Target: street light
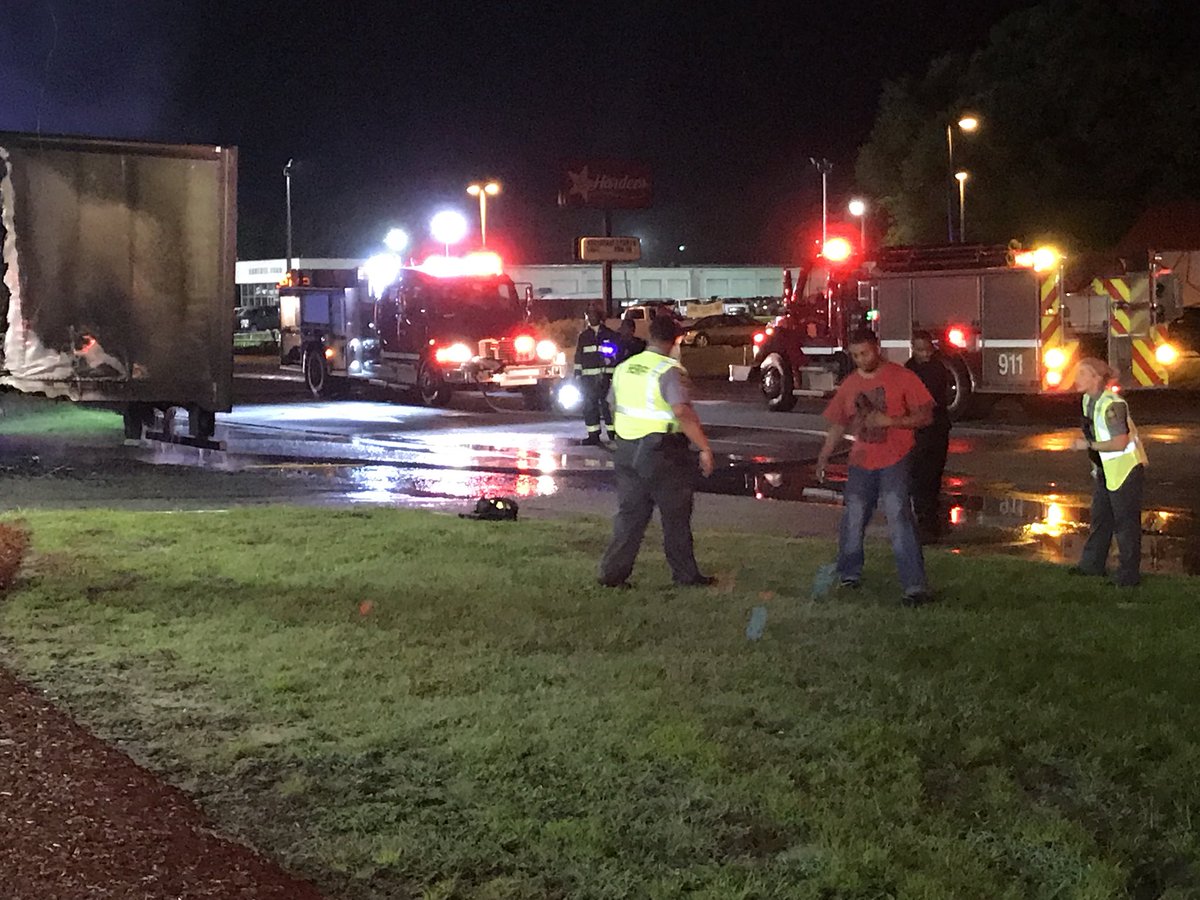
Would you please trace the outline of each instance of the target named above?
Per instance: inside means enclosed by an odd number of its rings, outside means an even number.
[[[958,183],[959,203],[959,243],[965,242],[965,184],[969,177],[969,173],[965,171],[957,171],[954,176]]]
[[[408,246],[409,240],[409,236],[403,229],[397,228],[391,228],[387,233],[384,240],[385,245],[393,254],[400,254]]]
[[[865,219],[867,208],[866,202],[859,198],[855,198],[850,201],[848,205],[848,210],[851,215],[859,219],[861,228],[860,247],[864,252],[866,248],[865,227]]]
[[[968,114],[963,114],[955,124],[947,124],[946,129],[948,160],[948,171],[952,177],[957,178],[954,162],[954,150],[953,133],[955,125],[964,133],[972,133],[979,129],[980,123],[978,117]],[[952,208],[952,194],[947,194],[947,211],[948,239],[950,243],[954,242],[954,232]]]
[[[290,158],[282,170],[285,177],[286,195],[286,249],[287,259],[286,268],[290,271],[292,267],[292,255],[293,251],[292,236],[292,212],[291,189],[291,177],[294,163],[294,159]]]
[[[496,181],[490,181],[485,183],[472,183],[467,188],[468,195],[478,196],[480,212],[481,246],[486,247],[486,217],[487,197],[499,194],[502,186]]]
[[[449,256],[450,245],[460,242],[466,235],[468,228],[467,222],[464,216],[456,210],[443,210],[433,216],[430,223],[430,229],[434,238],[445,246],[445,255]]]

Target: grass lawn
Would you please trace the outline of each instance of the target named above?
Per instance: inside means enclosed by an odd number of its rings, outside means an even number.
[[[121,440],[124,434],[122,416],[114,411],[85,406],[64,400],[53,400],[13,393],[4,394],[0,406],[0,435],[53,436],[97,436]]]
[[[1200,896],[1200,695],[1197,579],[1155,578],[1127,593],[1017,559],[932,555],[929,567],[942,602],[919,611],[900,609],[890,560],[876,547],[862,592],[816,604],[806,596],[813,573],[833,552],[828,541],[701,535],[700,559],[724,578],[720,590],[671,590],[658,547],[649,546],[630,592],[593,586],[594,561],[608,530],[603,521],[482,523],[412,511],[344,511],[275,507],[216,513],[31,512],[25,516],[35,544],[23,578],[0,605],[3,661],[42,684],[86,722],[195,794],[220,823],[345,898],[709,897],[714,898],[1180,898]],[[763,640],[747,641],[745,622],[756,604],[770,609]]]

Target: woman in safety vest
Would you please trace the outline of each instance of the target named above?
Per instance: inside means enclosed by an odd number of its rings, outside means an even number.
[[[1076,443],[1077,448],[1087,450],[1092,461],[1094,484],[1089,535],[1078,566],[1071,568],[1072,574],[1104,576],[1112,538],[1117,540],[1119,563],[1113,582],[1120,587],[1132,587],[1140,584],[1141,530],[1141,510],[1147,455],[1126,403],[1112,387],[1116,374],[1103,360],[1085,357],[1078,365],[1075,386],[1083,393],[1082,402],[1084,440]]]

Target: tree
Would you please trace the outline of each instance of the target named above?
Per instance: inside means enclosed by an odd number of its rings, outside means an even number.
[[[966,110],[979,113],[982,130],[955,144],[956,165],[972,172],[968,187],[968,239],[988,241],[1055,239],[1069,247],[1106,247],[1115,242],[1145,205],[1154,201],[1200,197],[1200,174],[1194,162],[1200,135],[1200,75],[1189,65],[1184,29],[1170,29],[1167,2],[1125,7],[1105,0],[1052,0],[1007,17],[991,33],[988,43],[965,63],[951,56],[935,60],[922,80],[893,82],[884,87],[876,123],[856,162],[859,181],[892,216],[891,241],[908,243],[946,240],[946,195],[951,186],[944,129]]]

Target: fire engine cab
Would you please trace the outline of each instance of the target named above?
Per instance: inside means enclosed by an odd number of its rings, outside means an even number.
[[[1014,245],[964,245],[882,248],[874,261],[863,261],[847,238],[833,237],[814,261],[801,269],[793,289],[790,271],[784,273],[784,313],[755,338],[755,360],[752,366],[730,366],[731,381],[758,377],[769,409],[785,411],[794,407],[797,396],[825,396],[853,369],[846,342],[851,332],[864,326],[876,331],[884,356],[901,364],[909,358],[914,331],[930,332],[953,379],[952,416],[985,412],[1000,396],[1065,394],[1073,390],[1075,363],[1085,355],[1107,359],[1118,371],[1125,387],[1164,387],[1169,381],[1169,368],[1179,354],[1167,341],[1166,324],[1177,312],[1178,296],[1171,274],[1153,268],[1139,275],[1094,281],[1108,292],[1099,298],[1089,282],[1088,293],[1065,294],[1061,256],[1051,248],[1024,250]]]
[[[553,388],[567,373],[565,356],[553,342],[538,335],[528,320],[527,308],[494,253],[475,253],[464,257],[432,257],[420,265],[404,267],[396,256],[375,257],[355,270],[293,270],[280,283],[280,365],[300,370],[310,391],[318,398],[337,396],[355,380],[413,391],[426,406],[444,406],[456,390],[521,391],[527,409],[544,409],[550,405]]]

